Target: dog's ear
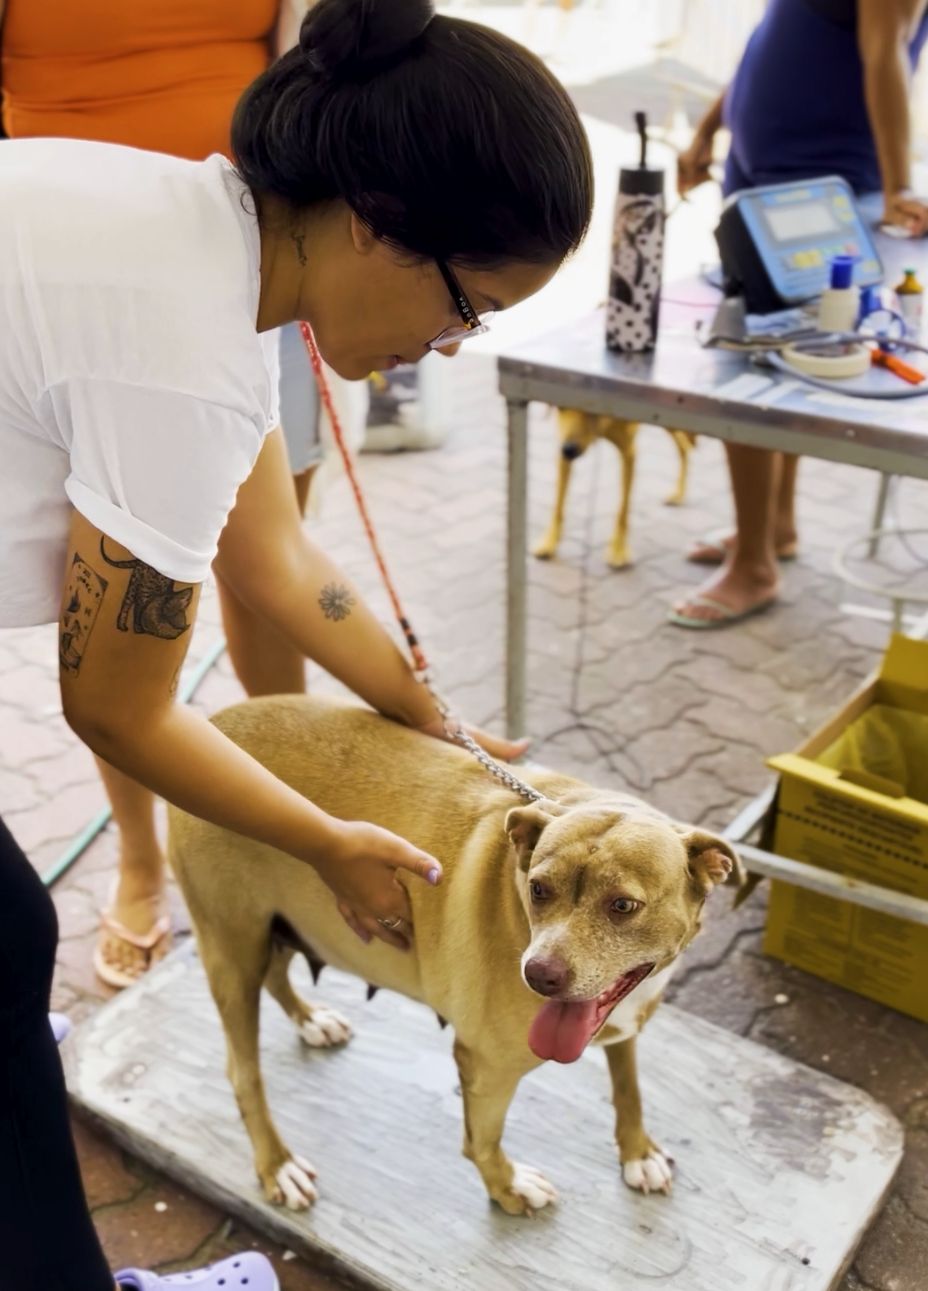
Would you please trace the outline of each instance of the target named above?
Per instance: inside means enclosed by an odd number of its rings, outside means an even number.
[[[703,894],[707,895],[717,886],[723,883],[740,889],[746,883],[746,875],[741,860],[729,842],[723,838],[699,829],[679,827],[687,852],[689,873]]]
[[[563,814],[568,809],[546,798],[528,805],[512,808],[505,817],[505,829],[515,849],[520,868],[524,871],[528,870],[534,849],[543,830],[555,817]]]

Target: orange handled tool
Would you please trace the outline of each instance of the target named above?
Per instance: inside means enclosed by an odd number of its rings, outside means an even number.
[[[875,348],[871,355],[873,364],[885,368],[912,385],[922,384],[926,379],[926,374],[917,368],[904,362],[896,356],[880,348]]]

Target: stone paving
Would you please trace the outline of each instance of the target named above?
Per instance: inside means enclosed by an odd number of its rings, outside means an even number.
[[[665,623],[666,606],[677,588],[699,576],[680,556],[688,540],[725,521],[730,513],[719,445],[703,439],[694,454],[689,500],[680,510],[660,505],[673,480],[674,450],[662,431],[642,433],[631,537],[637,563],[621,573],[608,571],[603,557],[617,497],[617,470],[611,445],[600,445],[577,464],[562,553],[556,562],[531,564],[529,726],[538,760],[594,781],[625,784],[679,817],[721,828],[770,779],[763,758],[792,746],[872,668],[886,639],[886,624],[840,612],[844,593],[831,574],[832,550],[867,521],[876,481],[869,473],[809,462],[801,468],[801,559],[787,570],[783,602],[775,612],[722,632],[686,633]],[[710,903],[709,923],[672,988],[675,1004],[861,1087],[888,1103],[907,1126],[907,1154],[897,1185],[861,1247],[840,1291],[924,1291],[928,1249],[928,1027],[764,957],[759,948],[766,896],[763,887],[736,913],[722,900]],[[439,452],[363,458],[363,477],[409,610],[449,692],[473,721],[499,726],[502,708],[504,462],[503,412],[488,357],[457,360],[454,431]],[[48,868],[104,802],[90,757],[64,725],[57,697],[54,628],[5,633],[0,639],[0,811],[41,872]],[[76,1127],[91,1205],[110,1259],[173,1271],[256,1239],[233,1229],[228,1219],[80,1126]],[[94,978],[89,956],[116,856],[116,838],[106,829],[54,888],[62,929],[54,1003],[78,1021],[102,1005],[108,993]],[[310,528],[388,616],[343,480],[335,482]],[[537,409],[532,432],[531,530],[541,533],[551,500],[555,459],[554,419]],[[210,712],[241,695],[224,657],[199,689],[196,703]],[[284,1291],[321,1291],[335,1284],[277,1250],[274,1255]],[[197,660],[219,635],[215,594],[207,591],[190,653]],[[925,486],[906,481],[899,502],[901,513],[916,515]],[[178,898],[174,918],[180,937],[188,927]],[[311,687],[333,686],[311,668]]]

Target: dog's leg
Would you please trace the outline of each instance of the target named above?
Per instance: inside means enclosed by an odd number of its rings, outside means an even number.
[[[613,1088],[613,1102],[616,1112],[616,1136],[625,1183],[632,1188],[648,1193],[656,1191],[670,1193],[672,1181],[672,1162],[650,1138],[644,1129],[636,1060],[636,1037],[605,1046]]]
[[[465,1128],[463,1154],[477,1166],[491,1198],[511,1215],[529,1215],[556,1200],[556,1190],[539,1172],[530,1167],[511,1162],[503,1150],[501,1143],[506,1114],[517,1086],[525,1070],[506,1067],[455,1040],[454,1054],[460,1076]]]
[[[677,482],[675,488],[665,500],[666,505],[677,506],[683,504],[687,490],[689,455],[694,443],[693,436],[688,432],[670,429],[669,433],[673,439],[679,455],[679,468]]]
[[[558,457],[558,471],[555,504],[551,520],[548,529],[534,549],[534,555],[540,559],[551,559],[555,557],[562,535],[565,505],[573,462],[573,458],[567,457],[560,451]]]
[[[606,561],[610,567],[618,569],[628,566],[631,562],[627,539],[629,523],[630,503],[635,472],[637,427],[629,423],[623,444],[616,444],[619,452],[621,467],[620,502],[615,529],[607,551]]]
[[[204,924],[198,925],[198,944],[213,996],[223,1024],[227,1046],[227,1072],[244,1123],[253,1147],[255,1168],[268,1200],[295,1210],[306,1209],[318,1196],[314,1185],[315,1171],[309,1163],[291,1153],[281,1139],[271,1116],[261,1075],[258,1042],[260,989],[269,965],[270,944],[266,929],[253,929],[255,935],[236,936],[234,947],[214,945],[212,938],[203,934]]]
[[[290,947],[276,946],[272,949],[270,963],[264,981],[265,988],[296,1026],[302,1040],[311,1047],[326,1048],[346,1043],[352,1036],[352,1026],[342,1015],[324,1005],[310,1003],[302,998],[295,990],[290,981],[288,971],[290,962],[295,952]]]

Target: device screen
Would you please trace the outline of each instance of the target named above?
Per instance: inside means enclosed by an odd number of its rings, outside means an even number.
[[[782,242],[833,232],[841,228],[829,204],[825,202],[816,202],[779,207],[766,207],[764,213],[773,236],[777,241]]]

